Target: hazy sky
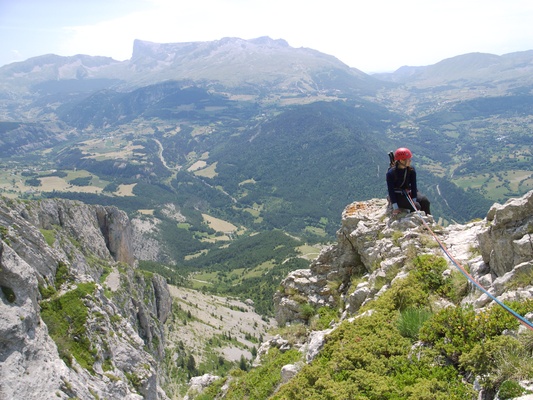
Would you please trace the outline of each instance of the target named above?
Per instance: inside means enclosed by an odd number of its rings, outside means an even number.
[[[285,40],[293,47],[308,47],[336,57],[348,65],[369,73],[395,70],[404,65],[417,66],[433,64],[443,59],[471,52],[485,52],[499,55],[511,52],[533,49],[533,1],[528,0],[183,0],[0,0],[0,66],[32,57],[51,53],[65,56],[79,54],[108,56],[120,61],[131,57],[134,39],[163,43],[218,40],[224,37],[251,39],[262,36]]]

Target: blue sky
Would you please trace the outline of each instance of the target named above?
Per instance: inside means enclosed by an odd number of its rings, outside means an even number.
[[[350,66],[368,73],[395,70],[404,65],[416,66],[433,64],[443,59],[472,52],[500,54],[533,49],[533,0],[257,0],[0,0],[0,66],[32,57],[51,53],[65,56],[79,54],[108,56],[118,60],[130,59],[134,39],[165,43],[218,40],[224,37],[238,37],[246,40],[266,35],[274,39],[284,39],[293,47],[308,47],[336,57]]]

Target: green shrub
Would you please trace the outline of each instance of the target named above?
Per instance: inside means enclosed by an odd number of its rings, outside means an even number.
[[[125,375],[131,385],[138,391],[142,386],[142,378],[140,377],[136,374],[132,372],[125,372]]]
[[[68,265],[60,261],[58,264],[55,275],[54,285],[46,285],[46,286],[39,284],[38,289],[43,299],[48,299],[55,295],[60,288],[61,288],[62,284],[70,280],[71,278]]]
[[[459,359],[461,369],[472,374],[485,377],[484,387],[494,389],[497,383],[496,380],[503,381],[490,376],[489,378],[488,374],[494,373],[500,362],[503,354],[507,354],[521,346],[517,339],[510,336],[502,335],[493,338],[489,338],[474,345],[471,350],[462,354]],[[508,375],[505,379],[509,379]]]
[[[281,368],[285,365],[295,363],[301,359],[301,353],[297,350],[293,349],[282,353],[278,348],[272,348],[267,354],[262,357],[261,365],[247,372],[239,369],[231,374],[233,379],[224,398],[228,400],[240,400],[244,399],[253,400],[263,400],[270,397],[281,381]],[[203,393],[201,399],[208,400],[214,399],[220,388],[220,381],[217,381]]]
[[[393,310],[399,310],[401,311],[410,308],[420,308],[429,307],[430,303],[429,298],[429,294],[421,283],[411,273],[407,278],[395,281],[392,286],[385,294],[379,303],[384,303],[385,305]],[[370,305],[371,308],[374,305]]]
[[[441,293],[455,304],[459,304],[464,297],[468,294],[469,287],[469,283],[467,279],[461,272],[457,271],[452,271],[451,275],[446,280],[444,289]]]
[[[442,289],[445,284],[445,278],[443,277],[443,273],[447,268],[447,261],[442,257],[425,254],[416,257],[413,261],[414,270],[412,272],[416,279],[421,282],[424,286],[425,291],[430,292],[437,292],[442,291]]]
[[[0,239],[7,243],[5,244],[11,245],[11,242],[9,238],[9,231],[7,227],[5,226],[0,226]]]
[[[502,383],[499,390],[498,395],[499,399],[504,400],[510,399],[521,396],[524,392],[524,388],[521,387],[516,381],[509,380]]]
[[[393,232],[391,236],[391,239],[394,245],[398,247],[400,246],[400,240],[404,235],[405,233],[402,231],[397,231],[397,230]]]
[[[463,354],[460,358],[460,368],[474,376],[482,376],[481,383],[483,387],[494,391],[506,381],[517,381],[529,379],[533,376],[533,360],[530,352],[519,339],[508,335],[500,335],[485,340],[474,346],[470,352]]]
[[[314,307],[307,303],[300,305],[300,313],[304,320],[308,322],[311,318],[311,317],[315,315],[315,311]]]
[[[68,265],[61,261],[59,261],[55,276],[55,287],[58,291],[59,290],[62,284],[67,281],[71,278]]]
[[[329,307],[322,307],[318,309],[318,310],[315,318],[311,321],[311,330],[324,330],[330,328],[331,321],[335,322],[339,320],[338,312],[334,309]]]
[[[108,358],[107,358],[103,361],[102,366],[102,370],[105,372],[111,371],[114,369],[112,361]]]
[[[461,354],[470,352],[478,343],[502,334],[505,330],[518,328],[519,321],[501,307],[495,306],[483,311],[476,313],[470,305],[466,307],[448,307],[434,314],[422,327],[420,331],[420,340],[430,344],[455,365],[458,365]],[[507,305],[518,313],[522,315],[533,310],[533,301],[528,300],[524,302],[511,302]]]
[[[53,246],[54,243],[56,238],[55,235],[55,231],[53,230],[40,229],[40,231],[44,238],[48,246]]]
[[[531,354],[533,353],[533,331],[529,330],[528,330],[518,337],[521,343],[524,347],[527,352]]]
[[[57,292],[55,288],[52,285],[44,286],[40,284],[39,283],[38,289],[43,299],[47,299],[51,297]]]
[[[89,177],[81,177],[75,178],[69,181],[70,184],[77,186],[88,186],[91,184],[92,176],[87,176]]]
[[[322,350],[312,363],[305,365],[299,373],[273,396],[271,400],[302,399],[406,399],[414,400],[432,399],[468,399],[473,397],[471,388],[461,381],[461,377],[451,365],[445,367],[435,364],[433,357],[429,360],[410,357],[411,341],[401,336],[397,328],[398,321],[394,318],[392,313],[384,313],[376,311],[372,315],[358,318],[351,322],[345,321],[333,332],[328,337]]]
[[[527,352],[523,347],[517,347],[510,346],[509,348],[505,348],[500,352],[495,355],[495,367],[491,373],[490,377],[492,382],[497,386],[506,380],[529,380],[533,375],[533,360],[531,357],[531,353]]]
[[[479,324],[476,321],[476,315],[472,307],[468,307],[464,308],[451,306],[439,311],[428,320],[420,330],[420,339],[424,342],[432,344],[434,348],[441,352],[445,356],[455,365],[459,363],[459,358],[463,352],[468,351],[480,340],[483,338],[482,333],[478,331]]]
[[[37,187],[41,186],[41,180],[37,178],[32,178],[25,180],[25,185],[28,186]]]
[[[468,281],[460,272],[454,271],[448,276],[444,276],[443,273],[448,267],[447,261],[442,257],[430,254],[416,256],[413,262],[414,269],[412,272],[416,280],[423,285],[423,290],[429,293],[435,293],[452,301],[457,304],[468,293]]]

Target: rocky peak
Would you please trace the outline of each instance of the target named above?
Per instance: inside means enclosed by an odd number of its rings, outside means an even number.
[[[90,78],[98,78],[108,70],[116,67],[120,62],[108,57],[81,55],[81,54],[67,57],[50,54],[40,56],[31,58],[25,61],[9,64],[0,68],[0,77],[2,77],[2,83],[0,87],[12,87],[49,81],[66,80],[74,80]]]
[[[533,270],[533,190],[521,198],[508,200],[504,205],[494,204],[484,220],[463,225],[456,224],[444,228],[436,224],[432,217],[419,213],[404,214],[394,218],[390,216],[386,200],[380,199],[352,203],[346,207],[343,213],[341,226],[337,233],[337,242],[322,251],[307,269],[292,271],[281,284],[282,289],[275,294],[276,318],[280,325],[305,321],[302,304],[309,304],[316,308],[323,306],[343,307],[344,317],[356,314],[361,306],[387,289],[392,281],[405,273],[407,258],[420,254],[434,254],[445,256],[436,241],[424,225],[424,221],[457,261],[470,269],[472,276],[492,294],[507,299],[521,299],[530,297],[533,293],[533,285],[516,289],[516,282],[512,283],[517,274]],[[490,302],[490,298],[469,285],[470,294],[463,300],[481,308]],[[456,268],[449,260],[449,270]]]
[[[156,43],[137,39],[134,41],[132,57],[131,61],[133,62],[142,58],[151,58],[159,60],[174,58],[191,53],[199,52],[198,54],[204,55],[224,49],[228,50],[233,49],[237,50],[241,49],[252,50],[255,48],[288,48],[290,47],[286,41],[282,39],[274,40],[267,36],[249,40],[232,37],[226,37],[219,40],[204,42],[161,43]]]
[[[249,40],[249,42],[260,45],[265,45],[273,47],[289,47],[289,44],[283,39],[271,39],[271,38],[267,36],[263,36],[258,38]]]

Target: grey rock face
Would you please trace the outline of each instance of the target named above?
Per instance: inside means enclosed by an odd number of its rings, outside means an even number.
[[[309,269],[293,271],[282,281],[281,288],[274,296],[277,323],[281,325],[305,321],[302,305],[309,304],[316,308],[323,306],[336,307],[344,306],[344,317],[356,314],[360,307],[387,289],[394,279],[402,277],[408,254],[435,254],[445,256],[434,237],[425,229],[424,222],[434,231],[437,238],[460,265],[468,267],[472,276],[490,293],[503,299],[523,299],[531,296],[533,287],[515,289],[519,275],[531,274],[533,261],[533,190],[519,199],[512,199],[503,205],[495,204],[490,210],[485,220],[462,225],[453,225],[443,228],[436,225],[431,216],[426,216],[422,213],[404,215],[398,218],[390,218],[385,200],[378,199],[352,203],[343,211],[341,227],[337,233],[337,243],[323,250],[311,264]],[[470,293],[464,301],[472,303],[476,307],[484,307],[490,302],[490,298],[470,285]],[[456,268],[453,262],[448,260],[450,270]]]
[[[0,399],[31,399],[66,398],[92,399],[97,398],[122,399],[167,399],[158,385],[157,358],[163,354],[164,340],[162,325],[170,313],[171,299],[164,279],[155,275],[149,279],[135,272],[135,262],[130,242],[132,229],[126,214],[113,207],[90,206],[77,202],[62,200],[45,200],[38,202],[23,202],[0,198]],[[91,365],[75,357],[65,358],[67,344],[57,344],[51,336],[52,330],[41,317],[41,307],[73,292],[81,284],[90,284],[89,288],[95,288],[81,298],[78,308],[86,317],[82,331],[60,332],[75,342],[89,343]],[[106,289],[100,283],[100,278],[110,270],[115,282]],[[68,329],[74,329],[72,320]]]
[[[133,218],[131,221],[133,228],[132,246],[133,248],[135,258],[145,260],[165,262],[170,262],[170,257],[164,253],[161,244],[156,238],[159,233],[159,225],[161,221],[155,218]]]
[[[387,201],[383,199],[373,199],[368,201],[353,203],[347,206],[342,215],[342,223],[337,235],[337,243],[323,250],[311,264],[309,270],[300,270],[291,272],[281,284],[284,290],[276,292],[274,299],[277,323],[281,325],[303,321],[302,304],[308,303],[317,308],[323,306],[336,307],[339,302],[339,297],[343,296],[349,313],[355,313],[363,303],[376,294],[378,290],[373,283],[383,275],[402,266],[405,259],[405,251],[410,246],[419,246],[417,239],[421,234],[422,221],[413,214],[401,219],[390,219],[387,215]],[[353,288],[351,280],[355,276],[363,276],[367,276],[368,283]],[[421,216],[428,221],[433,222],[431,216]]]
[[[531,250],[533,247],[533,191],[531,191],[521,198],[508,200],[504,205],[494,204],[489,211],[486,218],[488,227],[478,236],[482,256],[484,261],[491,266],[491,271],[497,276],[501,276],[512,270],[515,265],[531,260]]]

